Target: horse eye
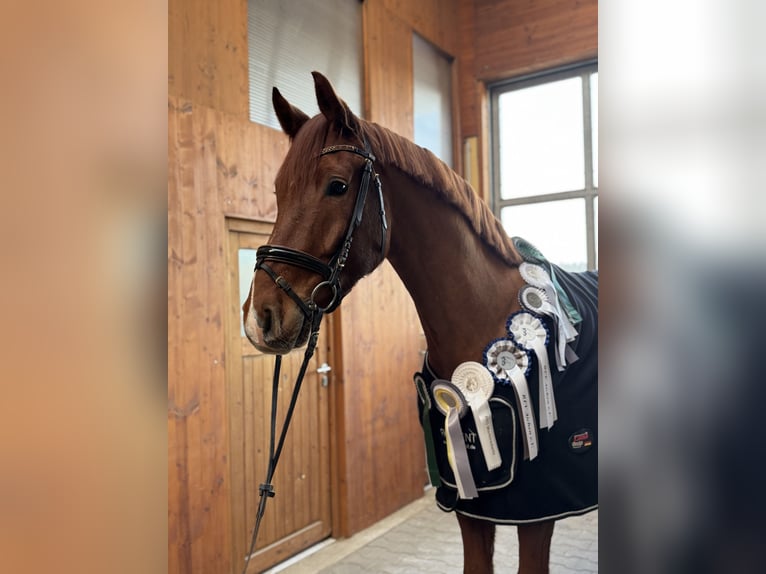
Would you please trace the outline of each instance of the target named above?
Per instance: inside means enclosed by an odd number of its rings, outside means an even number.
[[[326,195],[331,196],[340,196],[344,194],[347,190],[347,186],[343,181],[333,180],[329,185],[326,191]]]

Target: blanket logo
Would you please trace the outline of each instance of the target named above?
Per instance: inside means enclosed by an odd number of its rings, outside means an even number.
[[[582,428],[573,433],[568,440],[568,445],[571,451],[578,454],[582,454],[590,450],[593,444],[593,434],[591,430],[586,428]]]

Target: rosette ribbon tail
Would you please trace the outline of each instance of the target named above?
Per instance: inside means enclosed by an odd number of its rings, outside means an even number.
[[[557,419],[557,413],[553,388],[552,381],[551,371],[546,348],[544,343],[538,340],[534,342],[533,348],[538,360],[539,371],[538,376],[539,388],[540,428],[550,429],[554,424]]]
[[[513,368],[507,372],[515,392],[521,415],[521,428],[523,437],[524,449],[524,458],[530,460],[534,460],[538,453],[538,441],[535,417],[530,393],[527,381],[523,372],[518,368]]]
[[[567,312],[566,308],[562,308],[562,303],[555,288],[551,283],[545,288],[548,295],[553,297],[554,304],[556,311],[556,315],[561,329],[567,341],[571,342],[577,337],[578,333]]]
[[[568,343],[566,336],[564,335],[560,325],[556,323],[556,331],[557,351],[555,355],[558,370],[563,371],[567,365],[571,364],[580,359]]]
[[[570,345],[566,345],[565,351],[566,355],[566,359],[569,364],[573,363],[578,360],[579,360],[579,357],[571,347]]]
[[[414,379],[417,391],[422,403],[421,418],[421,425],[423,429],[424,435],[426,454],[427,468],[430,484],[438,487],[441,483],[436,456],[436,453],[430,419],[430,411],[432,404],[425,383],[420,375],[416,375]]]
[[[424,406],[421,420],[424,431],[427,462],[427,468],[430,484],[433,486],[440,486],[441,482],[437,464],[435,448],[430,420],[429,410]]]
[[[500,467],[502,463],[502,459],[499,450],[494,430],[493,421],[488,400],[484,400],[470,405],[476,425],[480,443],[484,457],[488,470],[493,470]]]
[[[449,408],[445,421],[445,433],[447,441],[447,450],[449,463],[454,473],[459,497],[462,499],[470,499],[477,498],[478,494],[471,470],[462,429],[460,424],[459,411],[455,408]]]

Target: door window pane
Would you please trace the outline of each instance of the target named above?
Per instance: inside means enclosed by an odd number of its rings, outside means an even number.
[[[576,77],[503,93],[498,96],[498,127],[501,198],[506,199],[581,189],[585,188],[582,95],[582,78]]]
[[[239,289],[239,295],[240,309],[249,295],[250,287],[253,276],[253,272],[256,260],[256,249],[239,248],[238,253],[238,267]],[[239,320],[241,337],[245,337],[243,321]]]
[[[511,206],[503,208],[501,212],[501,221],[509,236],[520,236],[532,243],[543,253],[548,260],[570,271],[583,271],[587,269],[586,229],[585,214],[585,200],[580,198],[573,199]]]

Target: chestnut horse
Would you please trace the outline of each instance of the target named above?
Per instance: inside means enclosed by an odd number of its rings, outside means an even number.
[[[356,283],[388,258],[413,299],[427,339],[429,371],[448,376],[462,362],[480,360],[488,342],[504,336],[507,316],[520,309],[517,293],[525,284],[519,269],[523,257],[498,220],[468,184],[430,152],[380,126],[357,117],[336,94],[326,78],[314,72],[316,96],[321,113],[312,118],[288,103],[274,87],[273,104],[280,123],[292,144],[275,181],[278,216],[268,245],[260,249],[250,293],[243,307],[245,332],[256,348],[267,353],[284,354],[305,344],[322,312],[331,312]],[[501,522],[518,525],[519,573],[547,573],[554,522],[548,514],[539,519]],[[464,546],[464,573],[491,573],[495,523],[456,508]],[[552,517],[592,511],[592,507]]]

